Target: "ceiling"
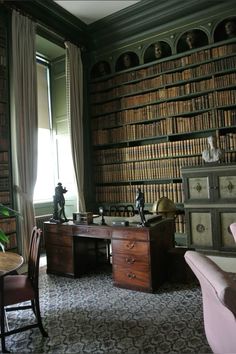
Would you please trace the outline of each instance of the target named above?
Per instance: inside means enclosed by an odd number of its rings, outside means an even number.
[[[121,10],[137,3],[142,0],[128,1],[130,0],[112,0],[114,1],[107,0],[103,1],[97,0],[86,0],[88,1],[74,0],[73,1],[67,0],[64,1],[60,0],[52,0],[57,4],[88,25],[107,16],[112,14]]]
[[[83,22],[88,25],[101,19],[117,12],[135,4],[143,0],[135,0],[131,1],[127,0],[112,0],[114,1],[107,0],[103,1],[97,0],[89,0],[85,1],[79,0],[72,0],[74,1],[66,0],[65,1],[59,0],[53,0],[53,1]],[[65,54],[65,49],[38,35],[36,37],[36,43],[37,53],[45,58],[45,59],[52,60],[61,56]]]

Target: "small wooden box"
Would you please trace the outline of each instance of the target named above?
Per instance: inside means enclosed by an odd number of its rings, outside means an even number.
[[[76,224],[84,224],[88,225],[93,223],[93,213],[91,212],[85,212],[83,213],[73,213],[73,223]]]

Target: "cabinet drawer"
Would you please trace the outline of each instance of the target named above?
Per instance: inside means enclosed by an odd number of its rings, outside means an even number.
[[[116,240],[112,239],[112,252],[114,256],[117,253],[122,253],[132,255],[134,255],[138,257],[140,256],[144,257],[148,257],[149,253],[149,243],[147,242],[142,242],[134,240]]]
[[[92,228],[94,227],[84,226],[79,226],[77,227],[73,227],[73,234],[87,237],[98,238],[110,239],[111,237],[111,231],[107,228],[101,227]]]
[[[64,235],[52,233],[46,233],[45,236],[45,240],[47,251],[49,247],[50,248],[55,246],[54,245],[70,247],[72,247],[72,245],[73,237],[70,235]],[[54,246],[49,246],[52,245]]]
[[[146,230],[143,228],[137,230],[137,228],[134,230],[133,231],[131,227],[130,229],[124,228],[126,229],[121,228],[112,230],[112,238],[119,239],[125,239],[138,240],[145,241],[149,240],[149,235],[148,230]]]
[[[149,261],[147,257],[140,256],[134,255],[116,254],[116,252],[113,256],[112,261],[113,261],[113,265],[120,267],[125,268],[129,271],[134,271],[149,272]]]
[[[64,247],[56,247],[56,246],[51,249],[47,251],[47,270],[49,273],[52,272],[56,272],[64,274],[69,274],[73,275],[74,273],[72,250],[70,248]]]
[[[73,229],[71,225],[54,224],[52,223],[47,222],[45,223],[44,224],[44,232],[49,233],[54,233],[60,235],[72,235],[72,229]]]
[[[125,285],[132,288],[133,287],[138,287],[150,289],[150,284],[149,273],[136,270],[127,269],[127,268],[114,265],[113,266],[113,279],[115,283],[115,284],[123,286]]]

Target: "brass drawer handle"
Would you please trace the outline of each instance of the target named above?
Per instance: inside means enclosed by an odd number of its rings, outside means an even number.
[[[135,243],[136,242],[134,242],[126,244],[126,246],[128,249],[132,249],[134,247]]]
[[[137,277],[136,276],[134,273],[128,273],[127,275],[129,279],[133,279]]]
[[[135,259],[132,257],[126,257],[125,261],[127,262],[125,263],[132,264],[135,262]]]

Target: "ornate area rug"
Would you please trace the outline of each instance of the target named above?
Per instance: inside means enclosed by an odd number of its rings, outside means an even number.
[[[94,273],[78,279],[72,279],[50,275],[40,272],[40,295],[41,309],[44,327],[48,332],[49,338],[42,338],[39,328],[8,337],[6,341],[7,347],[11,352],[20,353],[92,353],[96,354],[109,353],[126,353],[130,354],[143,353],[211,353],[204,334],[201,293],[198,284],[164,284],[156,293],[152,294],[122,289],[113,286],[111,273],[105,271],[101,273]],[[33,318],[30,311],[21,311],[17,313],[8,313],[8,320],[11,328],[20,323],[28,323],[29,317]]]

